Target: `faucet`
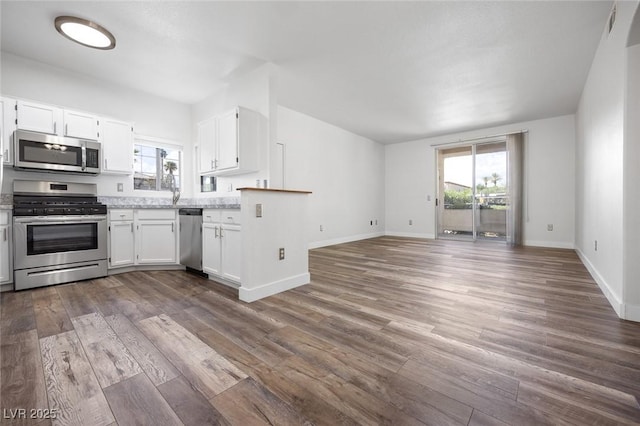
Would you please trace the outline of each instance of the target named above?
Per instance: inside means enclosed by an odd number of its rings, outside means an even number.
[[[174,175],[170,173],[169,175],[168,173],[170,187],[172,191],[172,202],[174,206],[176,205],[180,198],[180,192],[176,184],[176,179]]]

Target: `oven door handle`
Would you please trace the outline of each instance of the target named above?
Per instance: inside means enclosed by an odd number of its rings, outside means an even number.
[[[82,163],[81,168],[82,166],[82,171],[85,171],[86,169],[86,144],[83,143],[82,147],[81,148]]]
[[[68,216],[62,218],[58,216],[54,216],[48,217],[38,217],[35,219],[32,217],[14,217],[14,223],[27,224],[27,225],[48,224],[66,224],[85,223],[106,222],[106,216],[90,217],[84,217],[80,216],[76,217]]]

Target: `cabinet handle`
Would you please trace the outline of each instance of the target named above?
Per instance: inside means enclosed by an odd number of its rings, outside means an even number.
[[[171,223],[171,231],[173,234],[174,230],[174,223]]]
[[[218,232],[218,227],[214,227],[214,238],[218,238],[219,237]]]
[[[3,231],[3,241],[7,241],[7,228],[4,228]]]
[[[65,124],[64,133],[66,137],[68,134],[68,124]]]
[[[220,227],[220,238],[223,238],[223,229],[224,228]]]
[[[53,133],[56,134],[57,134],[57,122],[54,121],[54,127],[53,131],[54,129]]]
[[[104,166],[105,164],[104,168],[107,169],[108,169],[107,157],[106,159],[105,157],[104,162]]]
[[[214,160],[211,160],[211,169],[214,169],[215,168],[214,164]]]
[[[134,231],[134,227],[132,222],[131,224],[131,231],[133,234]]]

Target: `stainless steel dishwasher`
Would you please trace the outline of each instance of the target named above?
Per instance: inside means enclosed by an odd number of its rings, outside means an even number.
[[[188,268],[187,270],[202,272],[202,208],[181,208],[179,211],[180,241],[180,263]]]

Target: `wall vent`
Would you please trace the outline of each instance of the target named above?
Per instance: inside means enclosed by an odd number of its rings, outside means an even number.
[[[610,34],[614,26],[616,18],[616,14],[617,4],[615,2],[610,13],[608,21],[608,34]]]

